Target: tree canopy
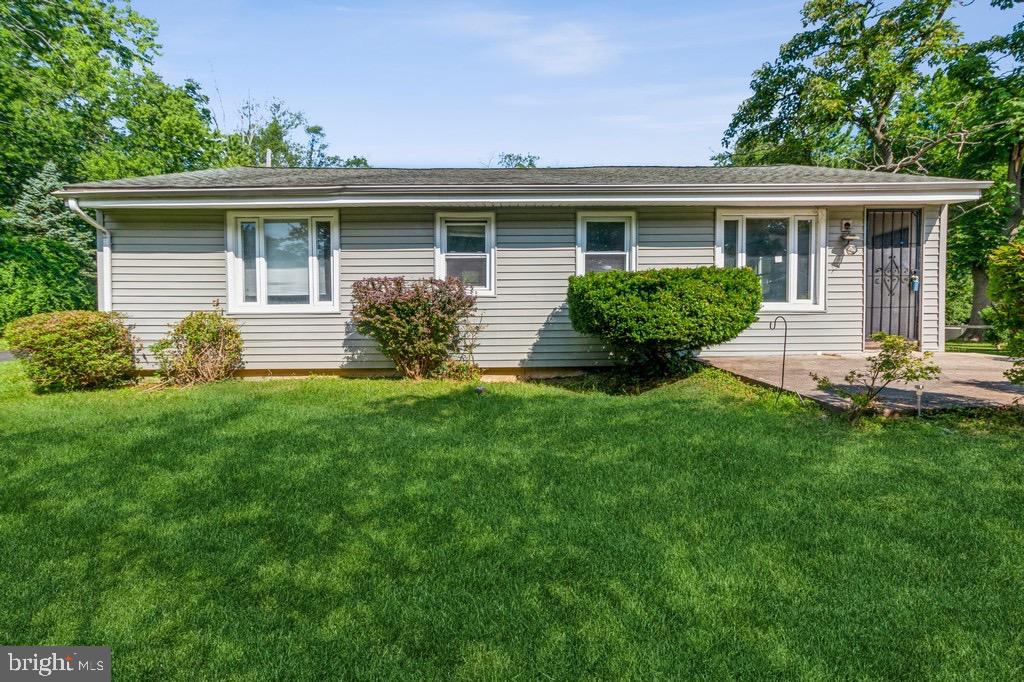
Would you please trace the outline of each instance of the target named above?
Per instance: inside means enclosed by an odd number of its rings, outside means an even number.
[[[0,204],[12,201],[24,182],[52,160],[63,177],[77,177],[84,157],[110,125],[112,103],[121,84],[149,66],[157,52],[155,23],[132,10],[130,6],[93,0],[26,0],[0,3],[0,163],[5,171],[0,176]]]
[[[739,106],[723,136],[724,151],[714,158],[717,163],[743,165],[799,163],[993,180],[993,187],[975,204],[952,207],[949,258],[954,266],[970,272],[974,282],[971,322],[980,325],[982,309],[988,304],[986,262],[993,249],[1018,236],[1024,200],[1021,165],[1024,154],[1024,23],[1019,18],[1008,32],[969,44],[951,17],[951,10],[973,4],[968,0],[808,0],[802,10],[803,30],[781,46],[778,57],[754,71],[750,97]],[[993,6],[1009,11],[1021,6],[1020,0],[992,0]]]
[[[347,158],[329,154],[326,136],[322,126],[310,124],[304,112],[290,110],[282,101],[276,99],[266,104],[247,100],[239,110],[240,123],[237,129],[226,136],[224,144],[224,155],[223,165],[264,165],[269,149],[272,165],[292,167],[368,167],[368,160],[360,155]]]
[[[37,174],[47,162],[55,163],[59,176],[69,182],[182,171],[241,164],[262,166],[269,148],[275,164],[293,166],[368,165],[364,157],[343,158],[329,153],[324,128],[308,121],[306,115],[275,99],[266,105],[249,101],[242,106],[237,127],[225,132],[216,120],[198,83],[189,79],[179,85],[167,83],[151,66],[159,51],[156,22],[135,12],[128,3],[105,0],[24,0],[0,4],[0,162],[4,171],[0,178],[0,206],[10,206],[27,180]]]
[[[809,0],[801,10],[804,30],[781,46],[777,60],[763,65],[753,74],[752,94],[736,112],[722,139],[727,151],[718,160],[735,164],[796,163],[863,167],[897,172],[912,167],[935,141],[932,136],[895,135],[901,128],[892,124],[904,109],[912,109],[928,77],[926,69],[950,61],[963,49],[960,32],[947,13],[956,0],[904,0],[892,4],[873,0]]]
[[[93,232],[64,208],[50,193],[69,182],[184,171],[231,165],[263,165],[267,148],[271,150],[273,164],[290,166],[369,165],[365,156],[344,158],[330,154],[324,129],[276,99],[265,105],[248,101],[239,112],[239,124],[227,132],[218,124],[198,83],[189,79],[179,85],[166,82],[151,66],[159,51],[156,22],[135,12],[126,0],[22,0],[0,3],[0,283],[0,324],[17,315],[88,305],[94,293]]]
[[[504,168],[536,168],[536,162],[541,158],[537,155],[526,153],[510,153],[506,152],[498,155],[496,163],[497,167]]]

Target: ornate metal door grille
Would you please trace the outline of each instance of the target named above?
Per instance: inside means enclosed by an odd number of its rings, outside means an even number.
[[[874,209],[868,211],[865,246],[866,270],[865,333],[868,338],[878,332],[897,334],[913,340],[919,340],[920,264],[920,235],[921,217],[919,211],[903,209]]]

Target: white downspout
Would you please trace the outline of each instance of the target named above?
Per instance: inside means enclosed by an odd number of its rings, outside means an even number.
[[[103,225],[84,212],[76,198],[69,198],[65,200],[67,207],[74,213],[97,231],[100,235],[100,243],[98,247],[98,260],[97,264],[100,282],[97,292],[97,308],[102,311],[108,311],[112,310],[111,289],[111,249],[112,237],[110,231]]]

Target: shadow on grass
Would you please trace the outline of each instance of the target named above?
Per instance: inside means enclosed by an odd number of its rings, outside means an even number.
[[[527,383],[532,383],[560,388],[577,393],[603,393],[609,395],[638,395],[676,382],[691,376],[701,368],[695,363],[684,370],[665,376],[646,376],[625,368],[616,367],[588,369],[583,375],[543,379],[527,379]]]
[[[480,396],[468,385],[326,379],[230,384],[150,395],[119,393],[33,400],[1,423],[0,533],[8,551],[0,562],[0,639],[13,644],[64,641],[113,645],[121,678],[230,677],[243,668],[256,679],[318,679],[326,666],[338,677],[557,677],[918,676],[1005,668],[983,652],[1010,649],[1023,609],[1016,598],[1021,467],[1010,438],[915,428],[852,430],[809,409],[772,401],[711,371],[624,400],[541,385],[492,385]]]

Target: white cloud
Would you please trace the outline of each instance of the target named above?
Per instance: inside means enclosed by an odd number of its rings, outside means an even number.
[[[444,23],[460,33],[477,37],[492,44],[495,54],[521,64],[538,73],[552,76],[588,74],[596,71],[611,61],[617,55],[617,50],[604,34],[593,27],[581,22],[567,21],[548,23],[531,16],[508,13],[481,11],[470,11],[451,14]]]

